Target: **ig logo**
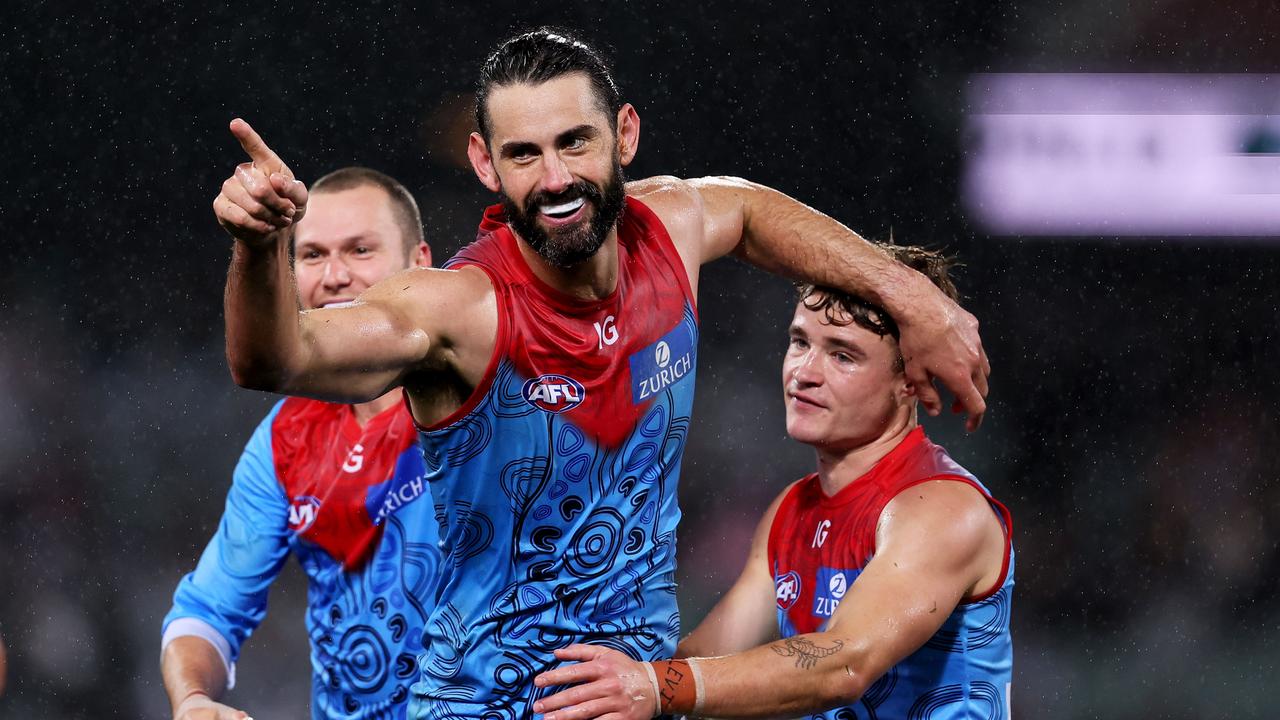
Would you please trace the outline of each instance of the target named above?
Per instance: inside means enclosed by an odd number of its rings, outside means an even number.
[[[811,546],[813,548],[821,548],[827,538],[829,529],[831,526],[831,521],[823,519],[818,525],[816,529]]]

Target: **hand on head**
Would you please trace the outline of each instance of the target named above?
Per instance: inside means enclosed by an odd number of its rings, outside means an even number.
[[[231,177],[227,178],[213,204],[219,223],[237,240],[251,244],[260,244],[274,238],[276,233],[300,221],[305,213],[308,193],[305,185],[294,178],[292,171],[266,144],[247,122],[236,117],[230,124],[230,130],[251,160],[237,166]]]
[[[940,380],[956,397],[951,410],[956,413],[967,412],[966,430],[973,432],[980,426],[987,408],[985,400],[989,389],[988,383],[991,367],[979,335],[977,319],[954,302],[948,301],[947,312],[932,316],[927,327],[923,324],[903,329],[899,346],[904,360],[905,374],[920,402],[929,414],[935,416],[942,411],[942,399],[933,384],[934,379]]]

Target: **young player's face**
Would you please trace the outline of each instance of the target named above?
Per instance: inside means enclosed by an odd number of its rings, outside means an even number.
[[[309,200],[306,215],[297,227],[295,235],[295,271],[300,299],[304,308],[313,309],[350,301],[369,287],[406,267],[429,264],[430,256],[425,244],[419,245],[409,258],[387,194],[376,186],[360,186],[353,189],[313,194]]]
[[[603,243],[619,217],[624,201],[622,166],[630,161],[632,153],[621,154],[619,137],[586,76],[576,72],[535,85],[521,84],[496,88],[487,99],[491,128],[487,154],[509,220],[519,235],[550,264],[569,268],[591,257]]]
[[[826,450],[835,451],[851,450],[868,444],[895,428],[908,417],[913,407],[905,376],[898,368],[898,343],[890,336],[880,336],[855,324],[844,326],[829,324],[824,310],[814,311],[799,302],[789,331],[790,339],[783,365],[783,378],[787,431],[794,440]]]

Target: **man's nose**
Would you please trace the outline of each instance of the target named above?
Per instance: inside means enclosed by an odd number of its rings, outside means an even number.
[[[322,283],[324,287],[331,290],[339,289],[348,285],[351,283],[351,276],[345,262],[338,258],[326,260]]]
[[[573,184],[573,177],[567,165],[558,154],[551,154],[545,165],[542,183],[544,191],[553,194],[561,193]]]
[[[820,358],[815,350],[811,349],[798,359],[792,370],[792,380],[802,386],[811,386],[821,384],[822,380],[821,363]]]

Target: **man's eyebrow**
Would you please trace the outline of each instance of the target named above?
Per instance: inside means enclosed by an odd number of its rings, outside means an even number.
[[[594,125],[586,124],[582,124],[559,134],[556,139],[558,147],[565,145],[570,141],[576,138],[581,137],[588,139],[592,139],[599,136],[600,132]]]
[[[557,147],[566,145],[574,138],[581,137],[592,139],[600,135],[600,130],[593,125],[584,123],[562,132],[557,135],[555,140]],[[507,141],[500,145],[499,150],[500,155],[504,157],[513,157],[525,154],[537,154],[540,150],[536,143],[528,141]]]
[[[499,149],[501,157],[514,157],[526,154],[536,154],[538,150],[536,143],[525,141],[509,141],[502,144]]]
[[[377,233],[369,232],[360,232],[345,236],[338,240],[337,244],[341,246],[348,246],[355,243],[364,242],[375,241],[379,239]],[[319,248],[320,244],[312,240],[305,240],[300,242],[295,242],[295,250],[314,248]]]
[[[833,346],[842,349],[859,356],[865,356],[866,352],[858,345],[837,337],[832,337],[827,340]]]

